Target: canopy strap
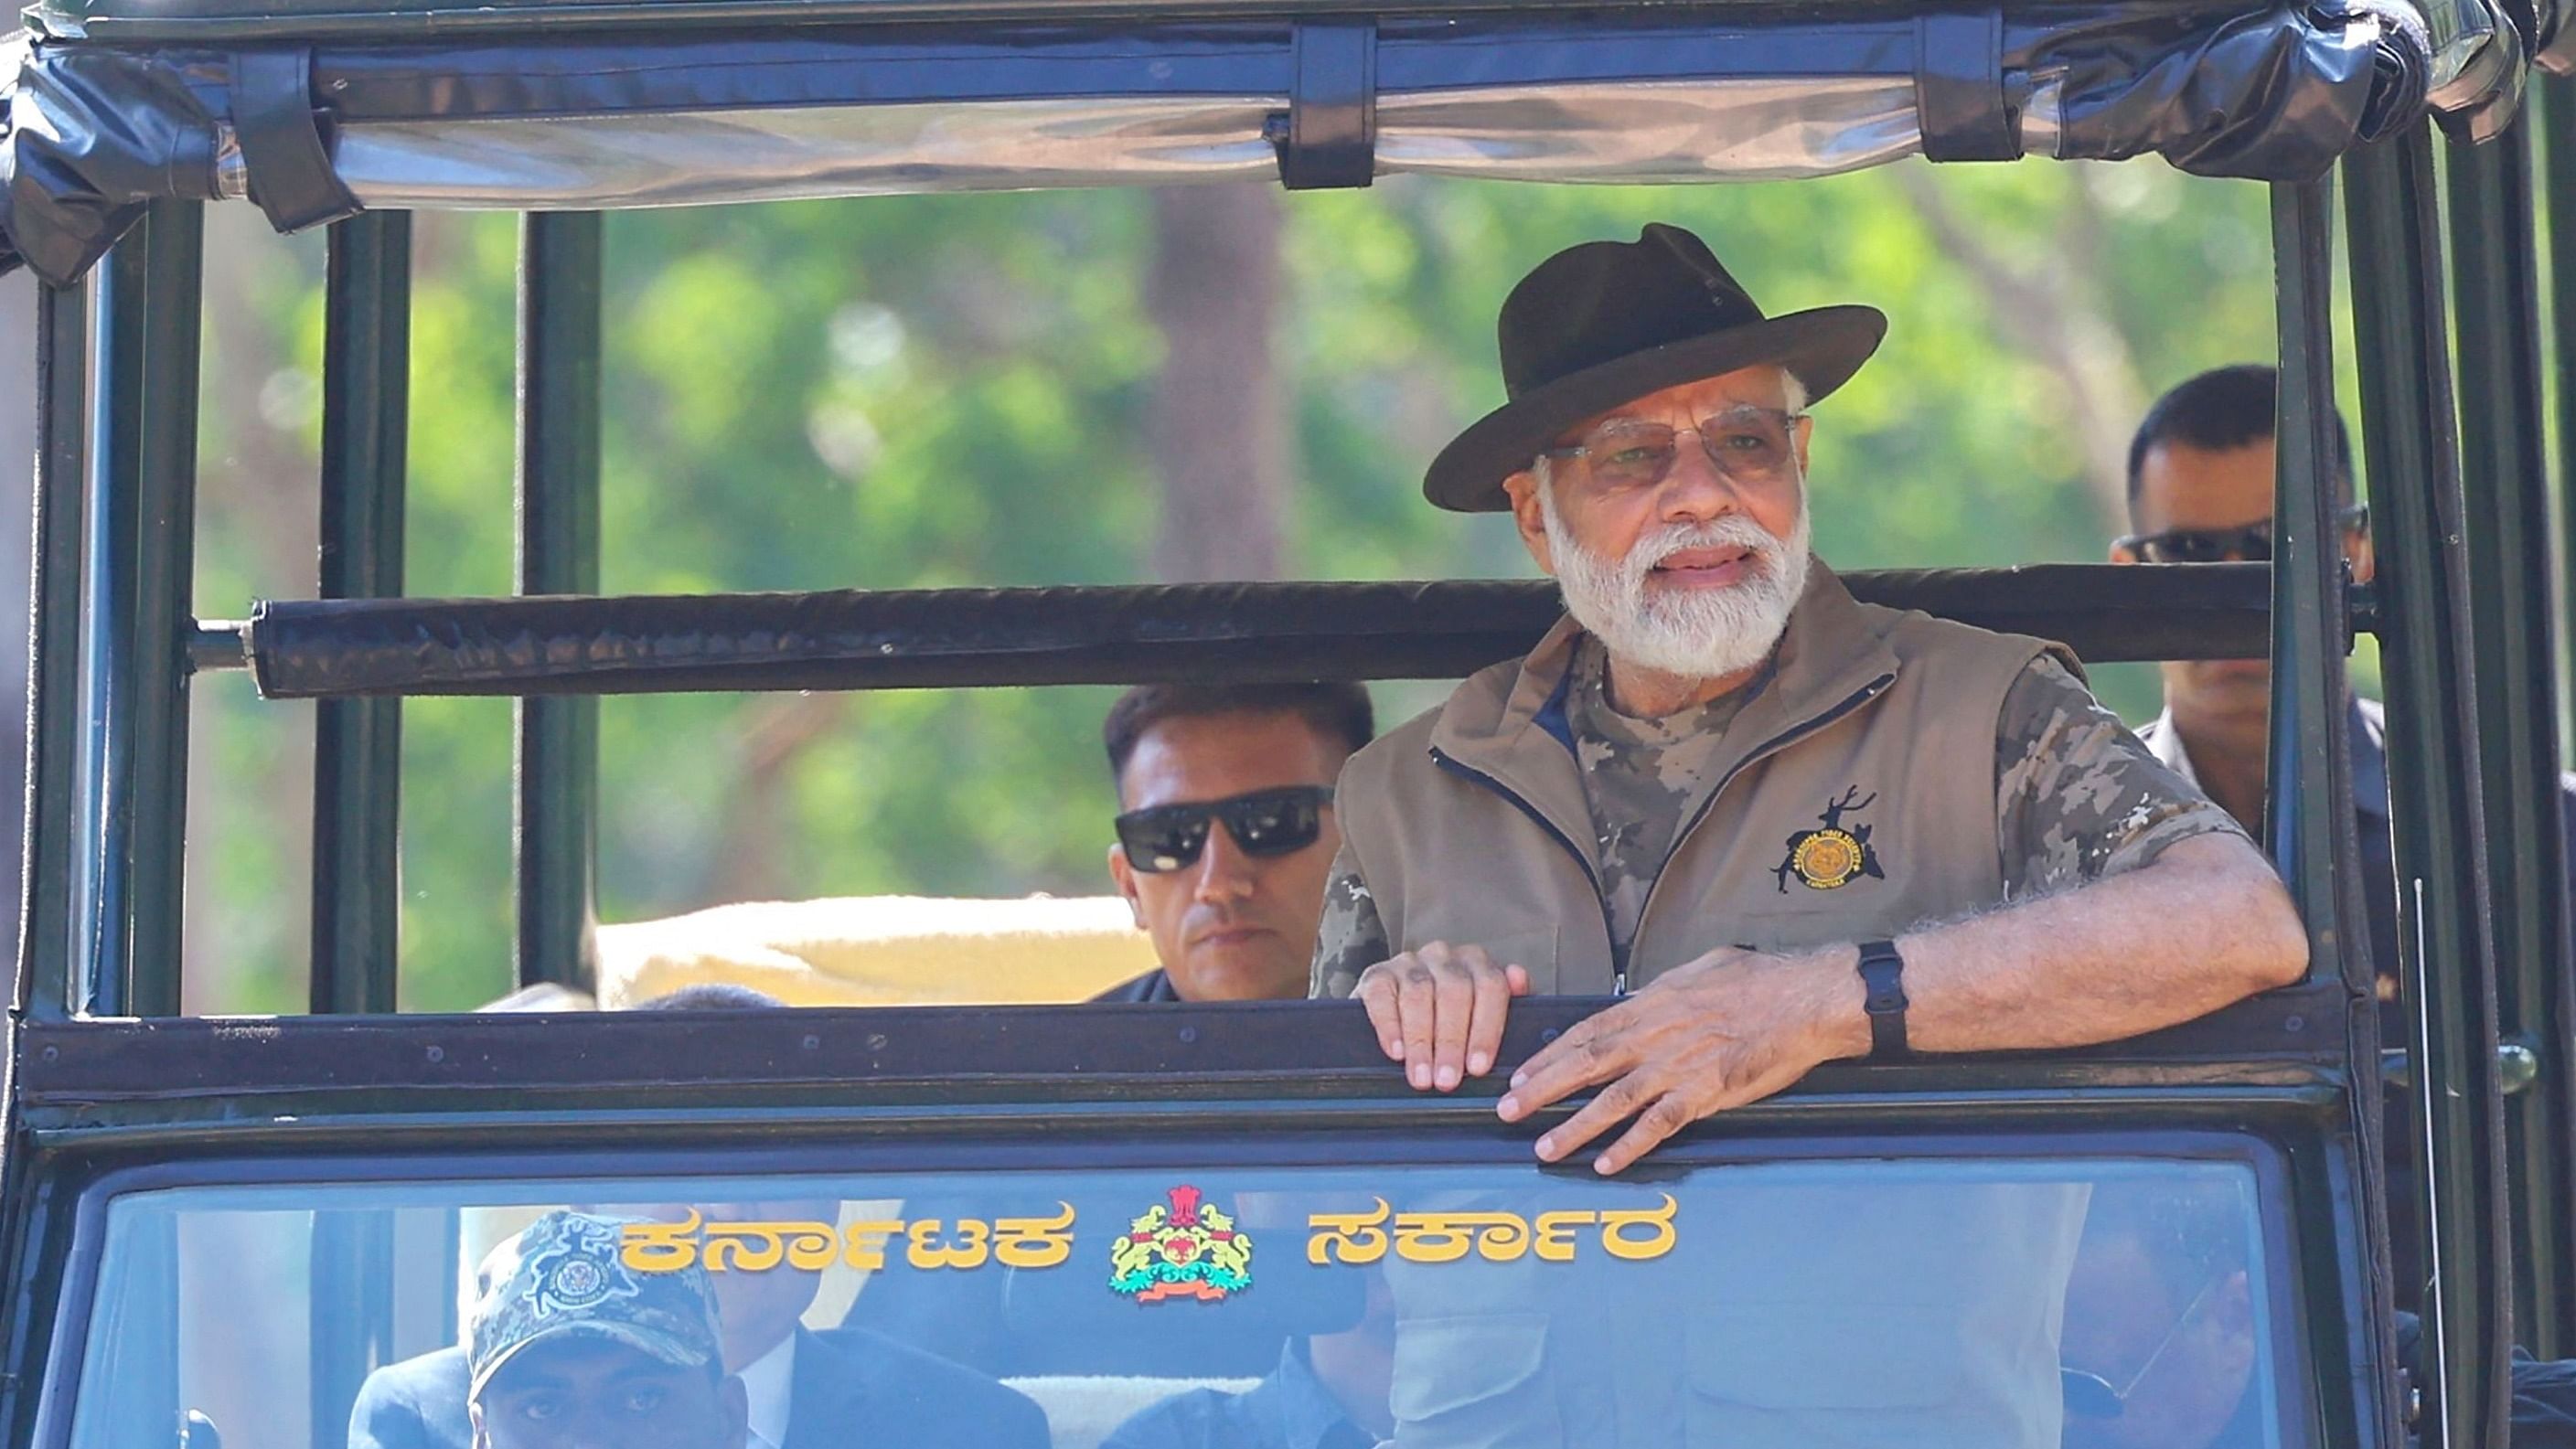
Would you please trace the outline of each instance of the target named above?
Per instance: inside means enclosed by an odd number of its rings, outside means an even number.
[[[1281,180],[1288,190],[1369,187],[1374,177],[1377,127],[1376,62],[1377,32],[1374,20],[1299,21],[1294,30],[1291,102],[1284,128],[1273,125],[1271,136],[1278,148]]]
[[[2014,160],[2021,154],[2016,122],[2005,88],[2003,19],[2000,10],[1926,14],[1916,20],[1916,82],[1918,115],[1923,155],[1934,162]]]
[[[361,211],[360,202],[339,179],[324,141],[311,91],[311,54],[310,50],[250,50],[233,56],[235,129],[252,199],[280,232],[291,232],[344,219]]]

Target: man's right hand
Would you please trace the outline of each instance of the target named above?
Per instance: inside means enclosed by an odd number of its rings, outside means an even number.
[[[1409,1083],[1417,1089],[1454,1090],[1467,1075],[1483,1075],[1493,1068],[1511,998],[1530,994],[1530,974],[1519,964],[1497,965],[1482,947],[1433,942],[1366,969],[1352,994],[1364,1004],[1386,1055],[1404,1064]]]

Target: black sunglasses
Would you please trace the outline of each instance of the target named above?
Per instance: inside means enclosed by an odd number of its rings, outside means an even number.
[[[2269,519],[2235,529],[2178,529],[2157,533],[2125,536],[2115,541],[2117,546],[2150,563],[2213,563],[2233,557],[2251,562],[2269,561],[2273,555],[2273,523]],[[2358,533],[2367,528],[2367,505],[2357,505],[2338,511],[2337,521],[2347,532]]]
[[[1149,807],[1116,816],[1115,830],[1131,867],[1141,872],[1158,873],[1187,868],[1198,860],[1206,844],[1212,820],[1222,820],[1238,848],[1252,857],[1275,857],[1292,853],[1314,843],[1319,836],[1323,811],[1332,804],[1333,790],[1328,786],[1298,786],[1256,791],[1222,800]]]

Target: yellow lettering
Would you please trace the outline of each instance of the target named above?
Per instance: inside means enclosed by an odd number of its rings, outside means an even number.
[[[990,1229],[984,1221],[960,1218],[955,1224],[955,1244],[942,1246],[944,1223],[935,1219],[910,1223],[907,1260],[914,1269],[931,1270],[944,1268],[965,1270],[981,1267],[988,1259]]]
[[[1390,1205],[1380,1197],[1371,1213],[1310,1214],[1309,1262],[1319,1265],[1334,1261],[1344,1264],[1371,1264],[1383,1259],[1390,1243],[1384,1227],[1390,1216]]]
[[[741,1269],[747,1271],[764,1271],[776,1268],[784,1257],[784,1236],[782,1225],[758,1223],[716,1223],[705,1228],[704,1265],[710,1273]]]
[[[1477,1235],[1477,1249],[1479,1256],[1489,1261],[1504,1262],[1517,1261],[1527,1253],[1531,1242],[1530,1225],[1518,1215],[1503,1211],[1477,1215],[1482,1228]]]
[[[994,1257],[1006,1267],[1025,1269],[1053,1268],[1069,1260],[1073,1247],[1072,1230],[1076,1216],[1072,1204],[1060,1201],[1058,1214],[1048,1218],[1023,1217],[997,1219],[994,1224]]]
[[[1530,1241],[1530,1226],[1519,1216],[1505,1212],[1404,1213],[1396,1218],[1396,1249],[1398,1256],[1409,1262],[1442,1263],[1458,1261],[1467,1256],[1471,1245],[1479,1255],[1491,1261],[1512,1262],[1526,1254]]]
[[[1529,1218],[1505,1211],[1393,1213],[1382,1197],[1371,1212],[1309,1215],[1309,1263],[1371,1264],[1383,1260],[1391,1246],[1396,1257],[1411,1263],[1440,1264],[1462,1261],[1471,1255],[1502,1264],[1532,1256],[1550,1263],[1569,1263],[1577,1260],[1580,1229],[1597,1226],[1604,1251],[1626,1261],[1647,1261],[1667,1255],[1677,1244],[1677,1199],[1666,1193],[1659,1207],[1610,1210],[1551,1210]]]
[[[699,1254],[699,1232],[703,1219],[695,1209],[691,1209],[687,1218],[679,1223],[628,1223],[621,1231],[621,1262],[632,1271],[655,1273],[684,1271],[696,1265]]]
[[[832,1265],[840,1255],[840,1236],[832,1224],[815,1221],[780,1223],[779,1228],[787,1235],[786,1256],[790,1265],[799,1271],[818,1272]]]
[[[1576,1247],[1573,1229],[1598,1222],[1598,1215],[1592,1211],[1574,1210],[1558,1210],[1541,1213],[1536,1219],[1534,1253],[1541,1260],[1553,1262],[1569,1262],[1574,1260]]]
[[[881,1271],[885,1265],[885,1250],[889,1238],[905,1232],[906,1224],[898,1220],[875,1220],[851,1223],[846,1230],[847,1248],[845,1260],[849,1267],[866,1271]]]
[[[1615,1257],[1632,1261],[1643,1261],[1658,1258],[1670,1252],[1678,1241],[1675,1223],[1678,1202],[1667,1193],[1660,1209],[1607,1210],[1601,1213],[1603,1247]],[[1630,1238],[1626,1233],[1631,1228],[1646,1229],[1643,1239]]]
[[[1465,1257],[1472,1247],[1471,1214],[1409,1213],[1396,1215],[1396,1254],[1405,1261],[1424,1263],[1453,1262]]]

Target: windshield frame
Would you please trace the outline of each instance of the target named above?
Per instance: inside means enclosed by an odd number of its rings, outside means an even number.
[[[77,1123],[245,1124],[251,1102],[308,1115],[418,1116],[434,1101],[458,1110],[492,1110],[499,1090],[515,1111],[539,1103],[590,1111],[652,1101],[707,1107],[727,1105],[718,1092],[777,1094],[825,1084],[841,1091],[840,1103],[940,1103],[1120,1099],[1185,1083],[1205,1097],[1382,1094],[1400,1081],[1352,1002],[1279,1001],[1227,1004],[809,1007],[789,1012],[606,1012],[26,1021],[16,1031],[14,1098],[40,1130],[65,1108]],[[2352,1005],[2338,982],[2312,978],[2144,1037],[2065,1051],[1932,1056],[1897,1064],[1828,1063],[1802,1091],[1876,1095],[1988,1085],[2208,1086],[2221,1063],[2278,1082],[2286,1071],[2345,1067]],[[1614,999],[1548,996],[1516,1004],[1497,1060],[1514,1064]],[[1500,1091],[1494,1079],[1476,1079],[1460,1099]]]
[[[980,1131],[960,1134],[932,1123],[919,1133],[869,1140],[724,1143],[706,1147],[610,1144],[574,1152],[527,1146],[459,1152],[381,1150],[159,1160],[109,1168],[76,1187],[68,1248],[37,1385],[34,1449],[70,1449],[114,1204],[125,1196],[195,1188],[390,1185],[451,1181],[505,1186],[581,1179],[618,1180],[882,1173],[1172,1170],[1169,1135],[1140,1122],[1122,1132],[1081,1124],[999,1138]],[[2159,1161],[2239,1164],[2252,1171],[2266,1334],[2255,1382],[2268,1370],[2283,1446],[2323,1446],[2326,1366],[2348,1362],[2363,1342],[2334,1303],[2312,1302],[2322,1274],[2335,1270],[2334,1213],[2316,1202],[2319,1187],[2336,1196],[2349,1188],[2303,1180],[2303,1154],[2255,1130],[2151,1125],[2036,1132],[2005,1126],[1984,1132],[1952,1128],[1922,1135],[1879,1129],[1784,1138],[1696,1133],[1668,1145],[1626,1178],[1648,1184],[1694,1169],[1763,1163],[1836,1160]],[[1529,1165],[1525,1146],[1510,1134],[1392,1123],[1344,1131],[1265,1128],[1208,1140],[1188,1171],[1383,1165],[1389,1169]],[[1538,1167],[1541,1176],[1591,1180],[1588,1170]],[[2326,1240],[2310,1243],[2310,1218]]]

